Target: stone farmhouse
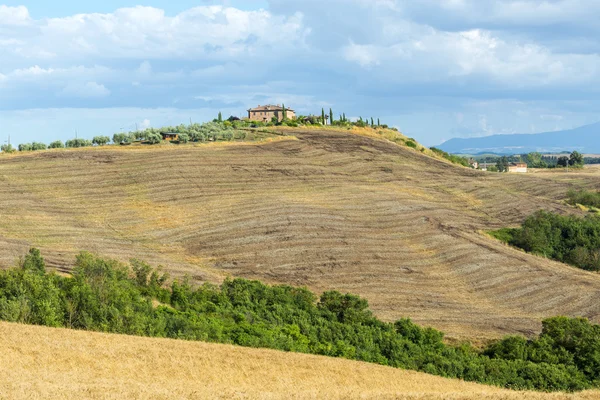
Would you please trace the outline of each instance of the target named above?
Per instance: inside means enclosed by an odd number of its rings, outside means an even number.
[[[270,122],[276,116],[280,123],[284,118],[283,113],[283,107],[279,105],[259,105],[258,107],[252,108],[248,110],[248,119],[254,121],[259,121]],[[294,119],[296,116],[295,111],[292,109],[286,108],[286,115],[287,119]]]

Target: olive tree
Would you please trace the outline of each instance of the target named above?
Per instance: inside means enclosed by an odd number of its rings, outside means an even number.
[[[150,133],[147,135],[146,142],[152,144],[157,144],[161,142],[162,141],[162,137],[160,134],[156,133]]]
[[[92,142],[94,145],[103,146],[109,143],[110,142],[110,138],[107,136],[97,136],[92,139]]]
[[[58,140],[50,143],[48,147],[52,149],[60,148],[64,148],[65,147],[62,141]]]

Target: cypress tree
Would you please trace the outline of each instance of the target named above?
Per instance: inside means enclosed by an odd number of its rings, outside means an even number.
[[[375,118],[371,117],[371,126],[374,126],[374,119]]]
[[[381,126],[379,117],[377,121],[377,126]]]
[[[325,118],[325,112],[323,107],[322,110],[322,121],[323,125],[326,125]]]
[[[222,114],[220,111],[218,114],[218,122],[223,122],[222,118]]]
[[[333,124],[334,120],[332,109],[331,107],[329,111],[330,119],[330,124]]]
[[[285,104],[283,104],[282,107],[282,113],[283,121],[287,120],[287,111],[285,107]]]

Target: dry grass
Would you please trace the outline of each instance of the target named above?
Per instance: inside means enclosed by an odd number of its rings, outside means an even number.
[[[161,339],[155,339],[0,323],[0,399],[205,399],[209,398],[234,399],[445,399],[541,399],[596,399],[600,392],[588,392],[571,395],[563,394],[521,393],[419,373],[346,360],[241,347]]]
[[[218,281],[230,275],[309,287],[316,291],[333,289],[365,295],[378,316],[388,321],[407,316],[421,324],[445,330],[452,338],[484,340],[509,333],[533,334],[539,331],[542,318],[557,315],[584,316],[600,322],[600,276],[511,249],[480,232],[518,224],[529,214],[541,208],[563,212],[582,212],[564,204],[565,194],[570,187],[600,188],[598,175],[586,170],[564,174],[543,173],[518,175],[485,173],[455,166],[368,132],[307,129],[286,129],[299,140],[288,137],[268,143],[145,148],[109,148],[44,152],[0,158],[0,266],[8,267],[31,246],[40,247],[51,265],[67,271],[76,253],[83,249],[123,260],[135,257],[163,266],[176,277],[187,273],[198,281]]]

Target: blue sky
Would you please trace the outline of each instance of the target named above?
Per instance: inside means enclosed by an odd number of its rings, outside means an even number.
[[[431,146],[453,137],[472,137],[493,134],[530,133],[571,128],[600,120],[600,3],[587,0],[367,0],[228,0],[129,1],[125,0],[85,1],[0,1],[0,142],[10,134],[13,142],[65,140],[76,134],[87,137],[144,127],[211,119],[219,112],[241,116],[249,106],[282,102],[303,114],[320,112],[321,106],[349,116],[376,117]]]

